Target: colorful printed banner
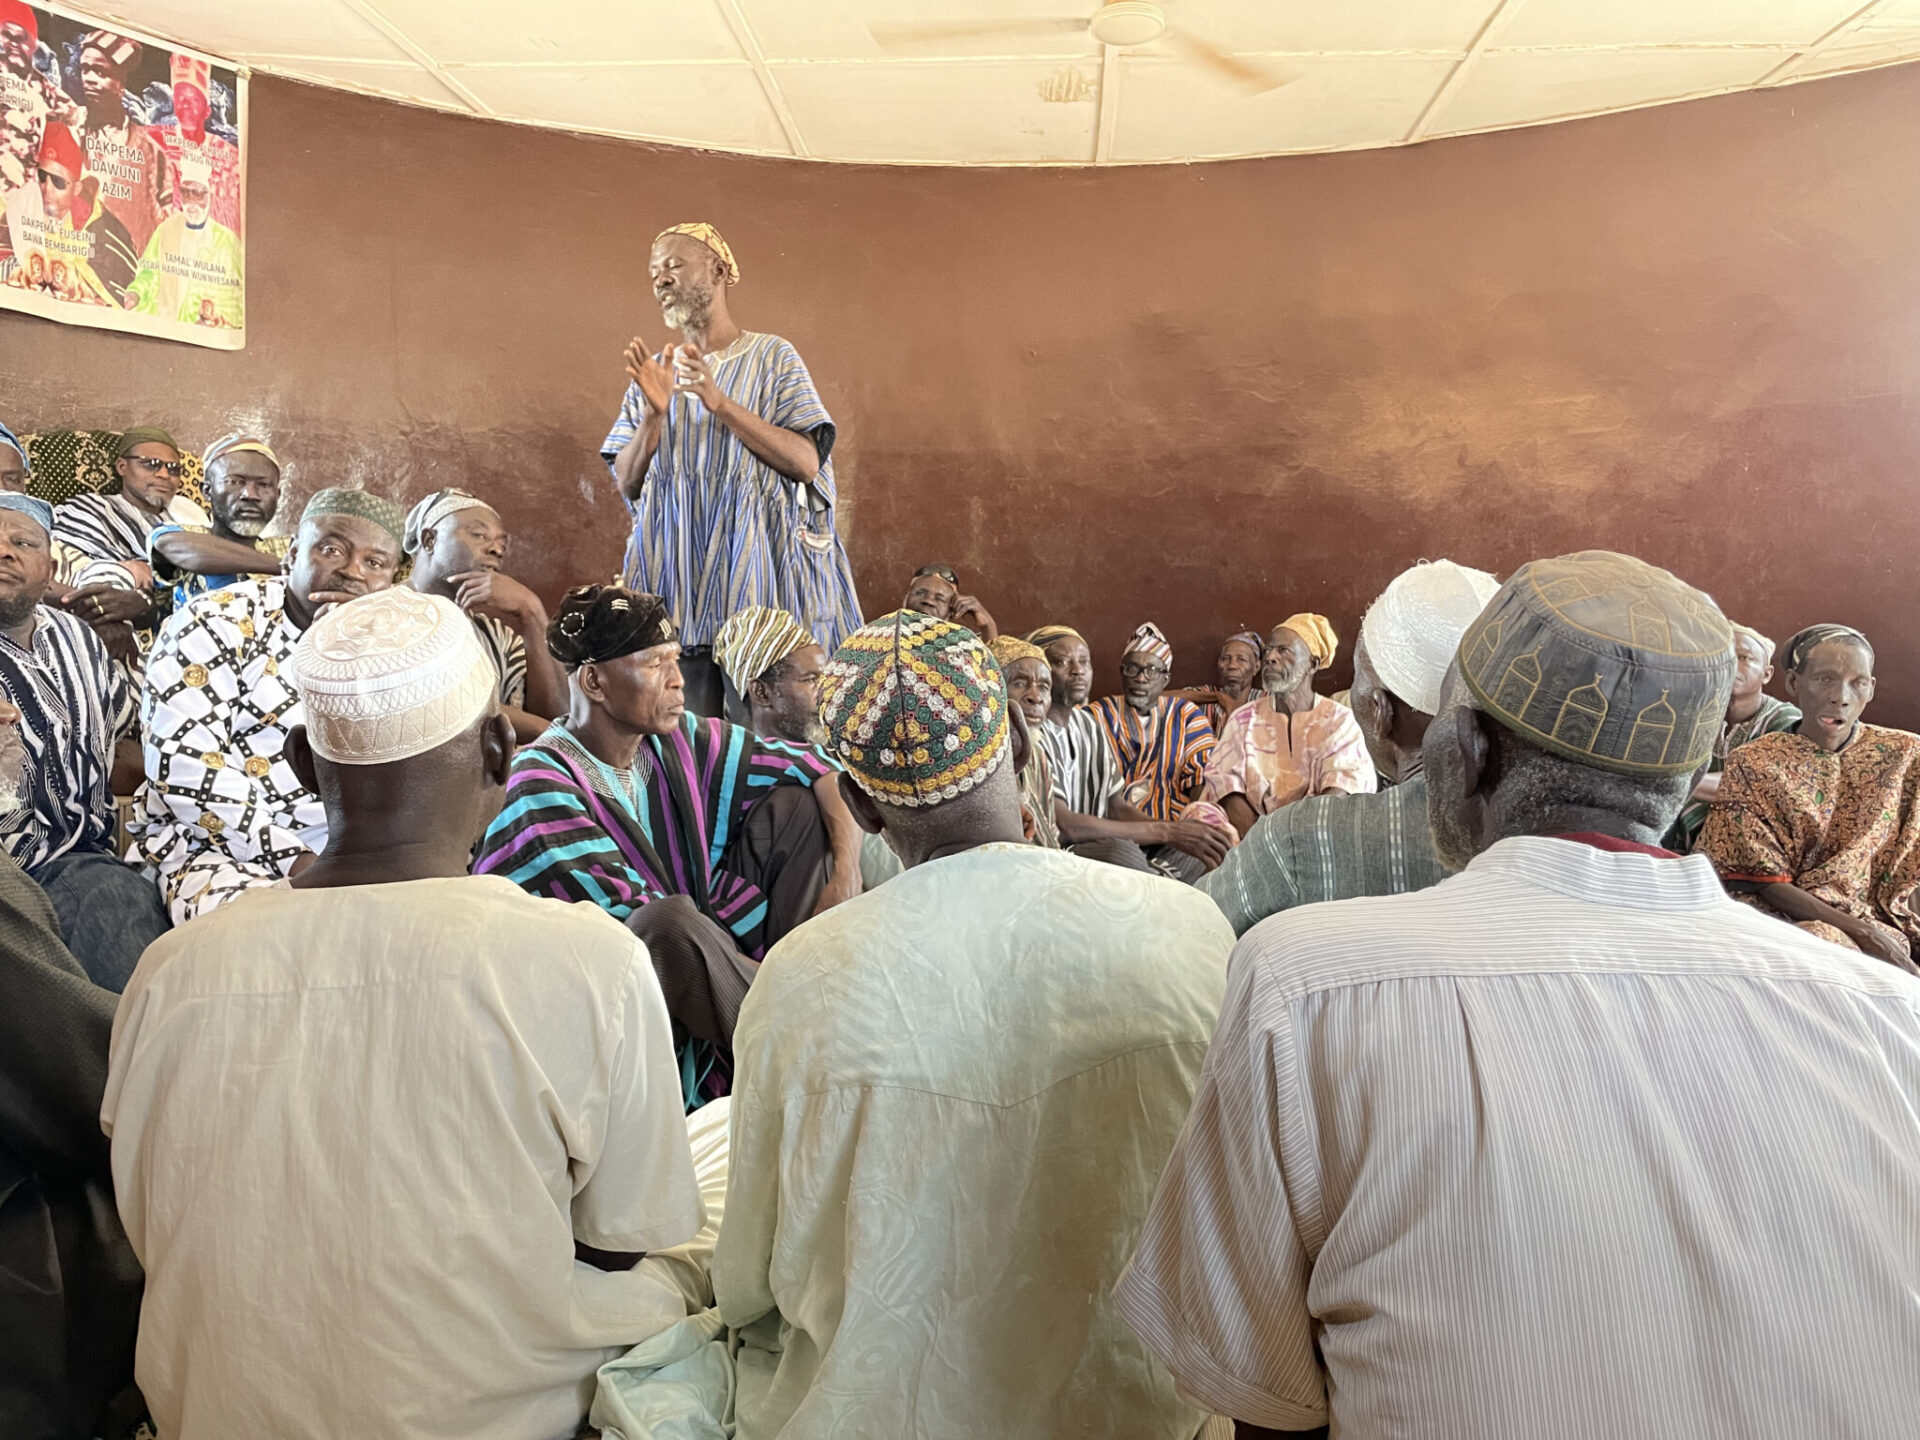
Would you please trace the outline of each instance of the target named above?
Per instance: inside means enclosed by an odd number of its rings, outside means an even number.
[[[45,318],[226,349],[244,346],[244,227],[246,75],[229,65],[47,6],[0,0],[0,302],[0,306]]]

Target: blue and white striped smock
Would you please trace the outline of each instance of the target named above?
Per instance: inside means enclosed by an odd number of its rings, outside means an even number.
[[[622,570],[625,586],[663,596],[687,646],[708,645],[731,614],[753,605],[786,608],[831,652],[863,622],[849,562],[833,523],[835,488],[829,456],[837,433],[801,358],[790,343],[776,336],[745,332],[722,353],[709,358],[715,383],[739,404],[784,428],[811,435],[819,449],[820,469],[812,485],[800,485],[768,467],[691,395],[674,393],[660,442],[638,500],[628,504],[635,523]],[[644,405],[637,385],[629,384],[617,419],[601,450],[610,470],[617,455],[639,429]]]

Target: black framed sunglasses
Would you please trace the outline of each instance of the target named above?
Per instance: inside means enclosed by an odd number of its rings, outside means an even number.
[[[69,179],[42,167],[37,170],[38,181],[43,184],[49,184],[57,190],[64,191],[68,189],[71,183]]]
[[[1170,667],[1154,664],[1141,664],[1129,661],[1122,661],[1120,668],[1123,678],[1132,679],[1144,676],[1152,677],[1163,676],[1170,673]]]
[[[157,474],[163,471],[172,477],[179,478],[184,472],[184,463],[178,460],[168,461],[155,457],[129,456],[125,458],[151,474]]]

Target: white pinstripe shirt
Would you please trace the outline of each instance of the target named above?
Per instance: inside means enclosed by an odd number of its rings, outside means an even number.
[[[1376,1440],[1789,1440],[1920,1435],[1920,981],[1728,900],[1703,859],[1664,860],[1541,837],[1499,843],[1462,873],[1424,892],[1304,907],[1266,920],[1240,941],[1201,1089],[1117,1297],[1122,1311],[1197,1402],[1259,1425],[1300,1430],[1333,1420],[1334,1434]]]

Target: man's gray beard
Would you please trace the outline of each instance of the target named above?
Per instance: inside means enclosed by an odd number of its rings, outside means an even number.
[[[824,722],[816,719],[808,724],[805,729],[804,742],[811,745],[825,747],[830,737],[830,733]]]
[[[703,331],[711,317],[712,299],[710,295],[690,295],[669,299],[662,307],[663,320],[667,325],[684,333],[689,330]]]
[[[228,520],[225,527],[236,536],[253,540],[262,534],[270,522],[265,520]]]

